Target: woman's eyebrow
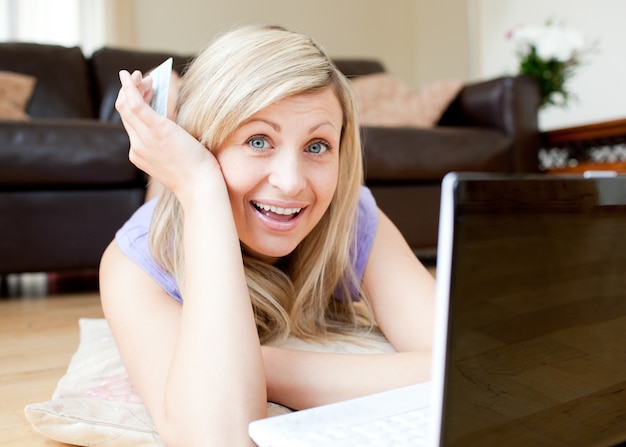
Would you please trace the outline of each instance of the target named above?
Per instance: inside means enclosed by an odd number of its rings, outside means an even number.
[[[319,122],[321,123],[315,125],[310,128],[309,133],[313,133],[314,132],[320,128],[326,125],[330,126],[333,129],[338,133],[340,132],[330,120],[326,120],[322,122]]]
[[[280,132],[282,128],[279,124],[270,120],[262,118],[254,118],[244,122],[243,126],[260,122],[268,125],[273,128],[275,132]],[[314,125],[309,129],[309,133],[313,133],[320,128],[326,125],[330,126],[333,129],[338,133],[341,133],[330,120],[326,120]]]
[[[244,122],[244,125],[248,125],[257,122],[265,123],[266,124],[273,128],[275,131],[280,132],[281,128],[279,124],[266,119],[258,118],[254,118]]]

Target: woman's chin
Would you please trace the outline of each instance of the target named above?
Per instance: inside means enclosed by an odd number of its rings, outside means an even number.
[[[274,247],[270,249],[260,249],[254,250],[244,244],[242,244],[244,248],[244,253],[247,255],[272,265],[276,264],[279,260],[292,253],[295,247],[288,247],[282,248]]]

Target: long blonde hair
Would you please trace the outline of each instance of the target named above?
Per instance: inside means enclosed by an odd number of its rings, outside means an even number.
[[[211,151],[217,151],[241,123],[259,111],[285,97],[333,88],[343,110],[343,124],[339,155],[339,171],[337,188],[328,209],[316,227],[279,266],[273,266],[243,254],[247,281],[260,338],[263,343],[279,343],[291,334],[307,340],[323,340],[339,335],[352,335],[355,330],[373,325],[366,298],[355,276],[351,261],[359,247],[355,246],[356,217],[360,186],[363,182],[361,146],[354,101],[348,82],[332,63],[325,51],[310,37],[273,26],[246,26],[224,34],[198,55],[184,75],[177,107],[177,122]],[[150,231],[151,250],[157,262],[175,277],[183,295],[182,210],[176,196],[165,190],[156,206]],[[367,306],[355,306],[351,297],[356,289]]]

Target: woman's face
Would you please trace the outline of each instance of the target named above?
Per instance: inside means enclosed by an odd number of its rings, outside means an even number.
[[[329,88],[319,92],[289,97],[267,107],[254,115],[240,126],[216,154],[226,182],[239,238],[249,254],[271,263],[292,252],[317,224],[329,206],[337,185],[339,158],[339,149],[343,118],[341,106],[333,90]]]

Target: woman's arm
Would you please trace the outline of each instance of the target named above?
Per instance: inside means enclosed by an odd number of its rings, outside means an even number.
[[[382,331],[397,351],[404,352],[424,352],[431,353],[434,324],[435,290],[435,280],[417,258],[399,231],[386,215],[379,210],[379,224],[373,247],[364,273],[363,284],[371,300],[376,320]],[[430,364],[420,366],[419,374],[422,379],[430,376]]]
[[[314,353],[267,347],[263,347],[269,399],[295,409],[301,409],[400,387],[428,380],[430,376],[431,351],[434,311],[435,281],[431,274],[423,267],[397,229],[383,213],[379,211],[379,224],[370,256],[364,273],[363,284],[370,298],[377,323],[389,341],[398,352],[389,354],[348,354]]]
[[[246,433],[248,422],[265,415],[266,391],[261,352],[244,274],[239,244],[226,187],[217,161],[202,145],[173,122],[157,115],[144,101],[146,85],[139,74],[121,73],[122,87],[116,104],[131,141],[131,161],[176,193],[184,211],[185,286],[183,295],[185,302],[181,307],[112,243],[103,256],[101,267],[101,292],[105,313],[134,386],[147,407],[161,436],[169,446],[252,445]]]

